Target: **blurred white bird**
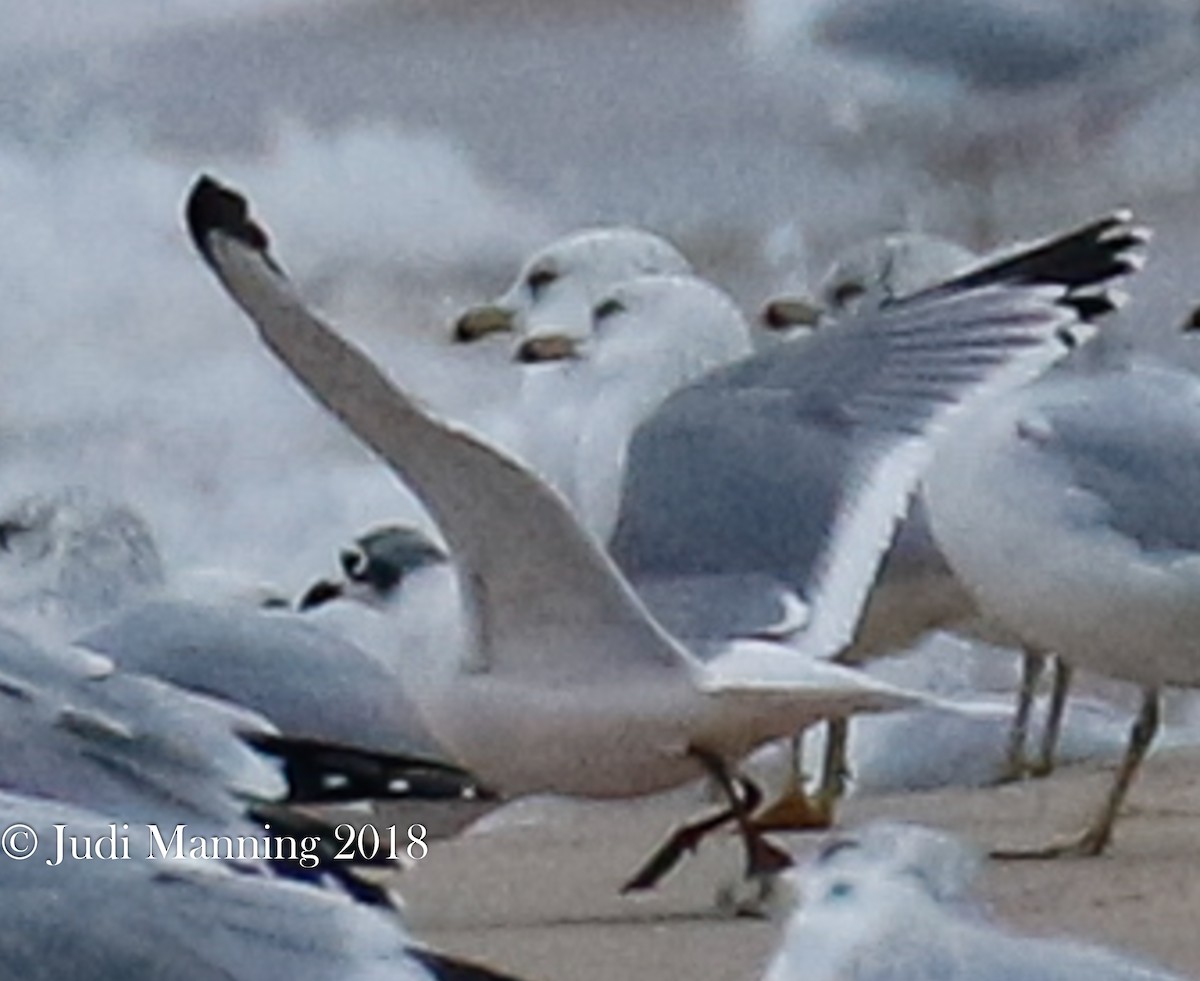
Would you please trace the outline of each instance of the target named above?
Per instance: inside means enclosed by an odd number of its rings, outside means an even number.
[[[978,861],[972,851],[948,835],[915,826],[874,825],[830,841],[805,870],[792,873],[804,898],[789,919],[779,948],[764,977],[764,981],[903,981],[934,978],[943,981],[1182,981],[1178,976],[1117,953],[1069,939],[1021,936],[989,923],[971,897],[970,887]]]

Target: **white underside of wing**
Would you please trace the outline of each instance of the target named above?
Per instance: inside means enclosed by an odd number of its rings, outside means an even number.
[[[930,707],[958,713],[975,714],[975,709],[876,679],[859,670],[802,654],[784,646],[763,641],[747,640],[729,644],[696,672],[697,686],[708,695],[784,694],[800,699],[819,702],[824,699],[835,705],[847,700],[853,701],[859,710],[889,711],[915,707]]]
[[[1056,321],[1063,327],[1079,323],[1068,311],[1044,307],[1045,320],[1039,331],[1047,341],[1026,347],[957,397],[958,401],[937,406],[920,435],[896,436],[880,435],[875,463],[865,465],[856,487],[851,489],[831,529],[813,580],[817,584],[807,598],[812,615],[808,628],[792,643],[798,650],[815,657],[834,657],[852,642],[865,600],[877,574],[879,563],[938,444],[953,424],[963,424],[962,416],[998,394],[1009,391],[1038,376],[1067,353],[1068,348],[1051,340]],[[1023,290],[1027,298],[1038,292],[1048,297],[1061,295],[1061,289]]]
[[[390,382],[363,353],[337,335],[305,306],[288,281],[274,270],[262,254],[227,235],[211,233],[209,243],[220,280],[259,328],[266,343],[310,392],[391,467],[433,515],[459,565],[465,604],[475,626],[475,655],[468,669],[524,672],[610,673],[622,664],[656,662],[673,666],[691,658],[653,619],[605,553],[578,524],[565,500],[536,476],[462,427],[443,421]],[[555,643],[551,651],[541,639],[567,637],[574,633],[592,638],[587,644]],[[615,643],[602,642],[611,630]]]

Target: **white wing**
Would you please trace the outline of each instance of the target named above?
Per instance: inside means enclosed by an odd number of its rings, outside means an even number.
[[[465,598],[476,632],[477,669],[575,675],[627,660],[644,661],[650,651],[667,665],[689,657],[653,620],[609,559],[577,524],[564,501],[529,472],[470,433],[440,420],[396,387],[361,351],[341,338],[309,310],[266,252],[267,236],[247,218],[245,200],[202,177],[188,201],[188,220],[198,247],[232,297],[253,320],[266,344],[321,403],[382,457],[432,513],[459,564]]]

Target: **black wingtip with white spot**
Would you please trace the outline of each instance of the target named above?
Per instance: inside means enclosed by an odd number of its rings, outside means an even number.
[[[1059,303],[1073,309],[1082,322],[1091,322],[1116,311],[1126,300],[1125,294],[1110,285],[1140,270],[1145,261],[1144,250],[1151,237],[1150,229],[1133,224],[1131,211],[1121,209],[1072,231],[1023,247],[996,260],[988,262],[925,292],[931,293],[972,289],[995,285],[1048,285],[1061,287],[1066,291]]]
[[[249,218],[249,208],[246,198],[207,175],[201,175],[193,185],[186,202],[185,215],[189,232],[198,251],[211,263],[212,259],[209,238],[213,232],[221,232],[265,253],[269,246],[269,238],[266,232]]]
[[[373,799],[410,799],[443,800],[481,799],[491,797],[490,792],[473,776],[455,765],[439,760],[407,754],[385,753],[300,737],[255,732],[243,735],[243,739],[254,748],[281,761],[288,786],[287,803],[342,803]]]

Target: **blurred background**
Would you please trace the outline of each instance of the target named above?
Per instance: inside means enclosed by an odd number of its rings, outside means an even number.
[[[457,310],[501,291],[523,255],[558,234],[588,223],[633,223],[665,233],[751,313],[770,293],[805,287],[841,247],[868,235],[911,227],[984,247],[1047,233],[1127,204],[1158,234],[1123,330],[1181,356],[1172,331],[1200,297],[1200,60],[1187,51],[1144,62],[1121,80],[1137,97],[1117,98],[1093,73],[1073,88],[1006,99],[901,85],[870,105],[844,85],[836,59],[796,34],[792,10],[818,0],[301,0],[6,0],[0,42],[0,503],[38,489],[80,482],[132,502],[152,520],[171,566],[230,565],[294,589],[328,567],[337,546],[373,522],[416,514],[390,478],[315,408],[270,357],[194,256],[179,221],[180,202],[197,172],[208,171],[246,191],[278,242],[279,257],[305,292],[392,371],[450,413],[486,401],[488,376],[511,354],[503,344],[451,349],[448,326]]]

